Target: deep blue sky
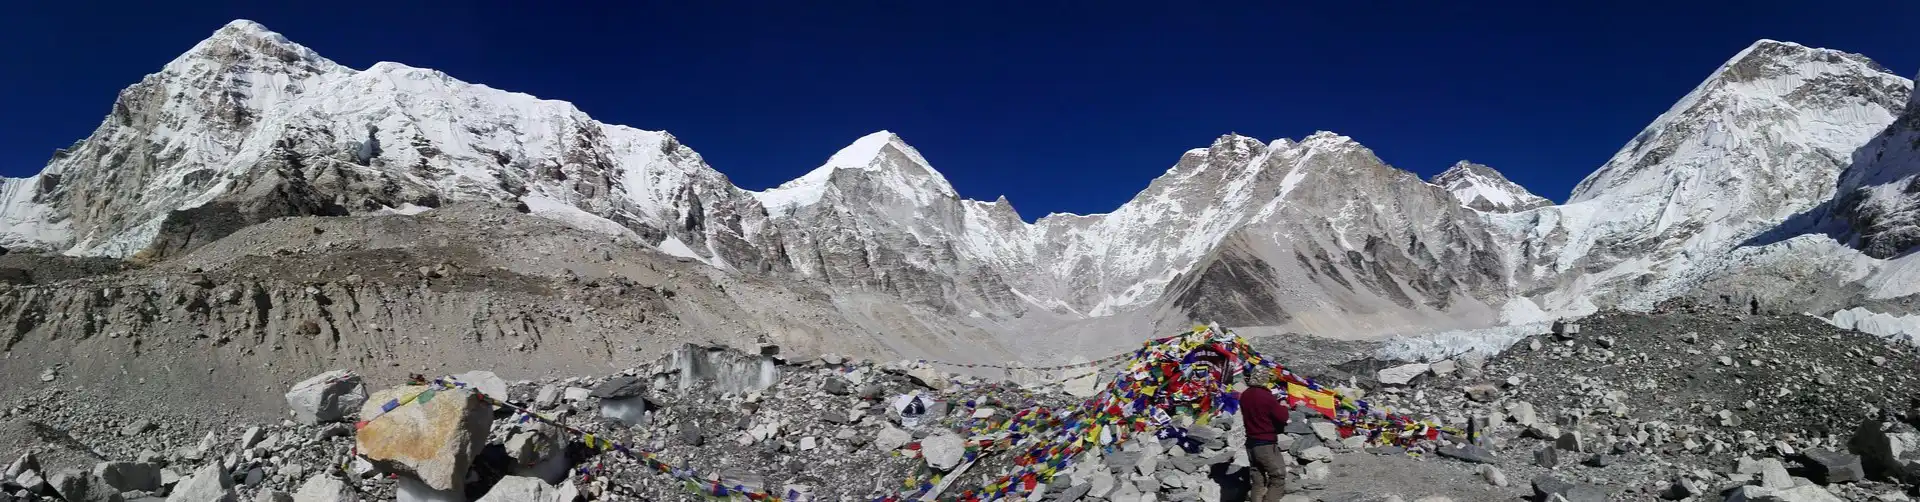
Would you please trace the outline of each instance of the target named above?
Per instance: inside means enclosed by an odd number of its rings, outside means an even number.
[[[0,18],[0,174],[19,177],[39,170],[53,151],[87,135],[108,111],[114,95],[234,18],[253,19],[338,62],[360,69],[385,60],[438,69],[464,80],[574,103],[601,121],[671,131],[743,187],[759,190],[798,176],[865,132],[889,128],[917,146],[965,197],[989,200],[1004,193],[1028,220],[1052,211],[1105,212],[1131,197],[1183,153],[1231,130],[1268,140],[1330,130],[1354,137],[1396,166],[1429,176],[1464,158],[1488,164],[1546,197],[1564,200],[1571,187],[1722,62],[1758,38],[1772,38],[1863,53],[1909,77],[1920,70],[1920,1],[1687,1],[1529,2],[1249,2],[1244,4],[1180,2],[593,2],[271,2],[14,2]]]

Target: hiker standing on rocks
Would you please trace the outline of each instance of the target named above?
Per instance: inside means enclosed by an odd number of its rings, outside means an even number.
[[[1243,421],[1247,436],[1247,448],[1252,469],[1250,502],[1274,502],[1280,500],[1285,492],[1286,472],[1277,443],[1278,433],[1289,421],[1289,410],[1279,402],[1269,388],[1274,382],[1274,376],[1271,370],[1256,367],[1248,376],[1248,388],[1240,394],[1240,404]]]

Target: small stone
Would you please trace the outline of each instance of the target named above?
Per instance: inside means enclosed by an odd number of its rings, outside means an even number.
[[[1559,464],[1557,448],[1552,447],[1548,447],[1535,451],[1535,465],[1546,468],[1554,468]]]
[[[1492,465],[1483,464],[1478,467],[1479,474],[1490,484],[1499,487],[1506,487],[1510,484],[1503,471]]]
[[[144,419],[139,419],[120,429],[120,435],[125,436],[135,436],[152,430],[155,426],[151,421]]]

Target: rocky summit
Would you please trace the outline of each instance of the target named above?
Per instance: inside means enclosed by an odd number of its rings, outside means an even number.
[[[1169,157],[1170,169],[1110,213],[1023,218],[1009,200],[968,200],[905,138],[885,130],[861,136],[770,190],[743,190],[673,134],[601,123],[575,107],[392,62],[352,69],[251,21],[234,21],[120,93],[100,126],[31,176],[0,182],[0,501],[821,500],[1245,501],[1253,469],[1240,405],[1246,374],[1272,372],[1290,413],[1277,438],[1288,500],[1911,500],[1920,484],[1920,280],[1916,277],[1920,110],[1910,80],[1860,55],[1764,39],[1731,56],[1557,204],[1467,160],[1428,180],[1388,164],[1358,139],[1330,132],[1268,140],[1230,134]]]

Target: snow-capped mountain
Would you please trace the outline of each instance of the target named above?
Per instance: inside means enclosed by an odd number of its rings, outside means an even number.
[[[1658,300],[1750,266],[1756,236],[1819,207],[1830,207],[1859,230],[1859,246],[1882,258],[1912,247],[1916,161],[1913,114],[1896,124],[1913,84],[1858,55],[1762,40],[1727,62],[1580,185],[1566,205],[1554,205],[1484,166],[1463,162],[1428,180],[1388,165],[1354,139],[1328,132],[1271,142],[1230,134],[1179,156],[1171,168],[1128,202],[1103,215],[1053,214],[1027,224],[1004,198],[989,203],[962,198],[931,162],[899,136],[882,130],[856,140],[795,180],[761,192],[740,189],[670,134],[596,122],[572,105],[459,81],[440,72],[384,62],[360,71],[334,63],[252,22],[236,21],[124,92],[94,134],[62,151],[35,177],[0,180],[0,245],[83,254],[164,260],[256,222],[279,216],[424,211],[453,201],[490,201],[639,242],[731,272],[828,284],[846,310],[877,298],[928,306],[962,324],[1017,340],[1085,337],[1126,343],[1152,330],[1198,321],[1347,335],[1481,326]],[[1855,152],[1871,142],[1875,154],[1864,162]]]
[[[1444,188],[1464,205],[1482,211],[1506,213],[1553,205],[1552,201],[1534,194],[1487,166],[1462,160],[1428,181],[1433,184]]]
[[[1532,298],[1547,311],[1578,311],[1611,304],[1641,305],[1688,292],[1704,275],[1736,264],[1722,262],[1730,250],[1831,198],[1839,173],[1848,166],[1853,152],[1892,122],[1911,93],[1913,83],[1858,55],[1763,39],[1736,55],[1629,142],[1614,157],[1575,188],[1567,204],[1493,218],[1532,254],[1517,276],[1550,292]],[[1557,250],[1534,247],[1537,242],[1550,242]]]

